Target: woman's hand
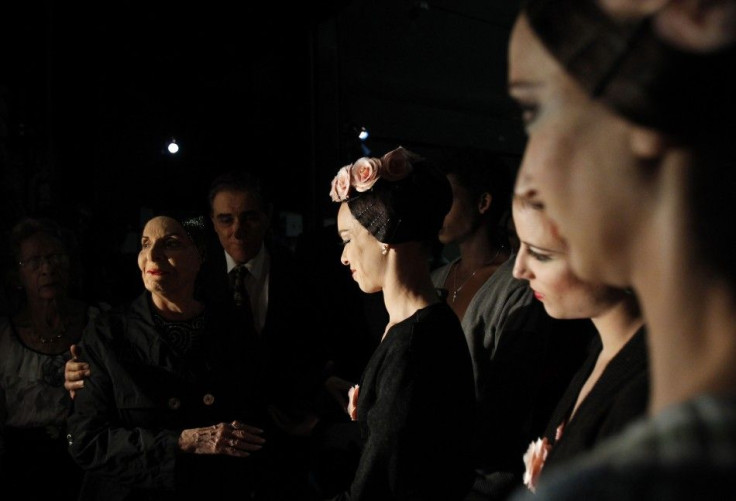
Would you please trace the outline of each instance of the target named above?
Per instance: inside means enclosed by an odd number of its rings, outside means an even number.
[[[230,423],[221,423],[207,427],[183,430],[178,440],[180,451],[196,454],[214,454],[247,457],[253,452],[260,450],[266,440],[261,436],[264,430],[237,421]]]
[[[65,378],[64,387],[69,392],[72,399],[75,397],[76,391],[84,387],[84,378],[89,377],[90,375],[89,364],[79,361],[80,348],[74,344],[70,345],[70,351],[72,358],[66,362],[64,373]]]

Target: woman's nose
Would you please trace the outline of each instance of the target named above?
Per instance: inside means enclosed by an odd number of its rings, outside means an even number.
[[[346,251],[344,247],[340,257],[340,260],[343,265],[348,266],[349,264],[349,262],[347,258],[346,257]]]
[[[162,259],[164,256],[163,245],[155,242],[148,247],[148,256],[150,260],[156,261]]]
[[[522,249],[520,249],[517,254],[514,265],[512,273],[514,277],[520,280],[528,280],[531,278],[531,274],[528,269],[526,265],[527,253]]]

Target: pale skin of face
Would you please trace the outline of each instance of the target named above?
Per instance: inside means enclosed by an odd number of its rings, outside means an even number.
[[[202,311],[202,305],[194,299],[194,290],[196,278],[202,263],[199,252],[179,222],[172,218],[160,216],[150,220],[143,229],[141,240],[141,249],[138,256],[138,263],[144,287],[151,293],[152,301],[161,314],[170,319],[190,318]],[[64,386],[74,399],[76,391],[84,387],[84,379],[90,375],[89,365],[80,360],[79,346],[71,345],[70,350],[72,357],[65,365],[65,381]]]
[[[410,242],[394,245],[390,245],[380,242],[356,220],[350,211],[347,203],[342,202],[338,211],[337,224],[338,234],[343,243],[344,248],[340,259],[343,265],[349,267],[352,276],[362,291],[368,293],[382,291],[386,307],[389,314],[389,322],[386,328],[386,334],[391,326],[407,318],[420,309],[439,301],[430,277],[427,253],[419,242]]]
[[[347,204],[342,202],[338,212],[337,223],[338,234],[343,244],[343,251],[340,258],[343,265],[348,266],[352,277],[363,292],[372,293],[382,290],[386,271],[386,260],[382,252],[382,244],[354,218]]]
[[[629,284],[628,254],[630,250],[625,247],[630,235],[638,231],[642,223],[640,207],[647,187],[645,183],[636,183],[642,175],[631,153],[632,127],[601,105],[591,100],[548,53],[530,29],[523,15],[517,22],[513,31],[510,46],[509,87],[511,96],[522,106],[528,139],[515,189],[516,194],[541,202],[570,247],[569,259],[574,272],[582,279],[625,287]]]
[[[230,256],[239,264],[244,264],[255,256],[262,247],[270,222],[270,217],[262,208],[256,195],[248,191],[241,191],[225,190],[217,193],[212,202],[212,210],[211,219],[221,245]]]
[[[521,244],[516,257],[513,273],[515,278],[528,281],[536,299],[542,302],[548,314],[554,318],[566,319],[589,318],[599,316],[621,299],[621,294],[606,286],[589,284],[578,279],[571,270],[567,258],[567,247],[557,235],[552,223],[543,214],[541,210],[528,207],[522,207],[520,203],[514,202],[514,219]]]
[[[705,392],[736,394],[736,337],[732,329],[736,322],[736,293],[701,258],[692,240],[689,171],[692,160],[687,147],[670,142],[662,133],[633,125],[598,102],[591,100],[545,49],[522,14],[513,28],[509,52],[509,87],[511,95],[522,105],[529,139],[517,179],[515,194],[541,204],[568,244],[571,270],[584,280],[634,288],[640,300],[648,328],[651,381],[650,413],[656,412]]]
[[[144,286],[152,295],[152,300],[159,310],[185,314],[197,303],[194,299],[194,289],[196,280],[202,261],[197,249],[179,222],[172,218],[160,216],[152,219],[145,225],[141,238],[141,249],[138,256],[138,264]]]

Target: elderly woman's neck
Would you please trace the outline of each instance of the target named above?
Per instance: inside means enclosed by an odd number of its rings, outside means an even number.
[[[195,317],[201,314],[205,306],[189,294],[177,296],[164,296],[154,293],[151,296],[154,307],[161,316],[168,320],[187,320]]]

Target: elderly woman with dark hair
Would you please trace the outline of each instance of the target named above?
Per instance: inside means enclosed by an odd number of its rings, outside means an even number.
[[[349,490],[336,499],[382,500],[415,499],[445,501],[462,499],[473,481],[469,454],[475,414],[474,383],[469,352],[458,318],[437,292],[430,279],[428,242],[435,239],[452,201],[451,189],[445,176],[422,159],[400,146],[380,158],[363,158],[341,169],[332,184],[331,198],[340,204],[337,221],[338,232],[344,246],[341,259],[362,291],[369,293],[382,291],[389,318],[382,340],[365,368],[359,384],[351,392],[350,412],[359,423],[363,443],[358,468]]]
[[[66,451],[66,422],[72,403],[64,386],[64,366],[70,345],[80,340],[85,326],[97,316],[105,305],[91,305],[69,295],[74,276],[71,263],[69,235],[56,223],[49,219],[25,218],[13,227],[10,237],[11,253],[14,259],[11,275],[15,278],[15,285],[22,294],[18,308],[8,317],[0,318],[0,481],[8,492],[17,492],[31,499],[51,498],[61,500],[76,499],[81,479],[81,471],[73,462]],[[44,482],[37,482],[38,471],[44,471]]]
[[[69,419],[69,453],[86,472],[80,499],[231,499],[235,496],[246,496],[256,490],[251,454],[257,453],[264,445],[262,423],[264,408],[259,399],[257,361],[243,339],[227,321],[234,316],[206,305],[195,298],[195,283],[203,258],[202,236],[205,230],[201,220],[156,216],[143,229],[138,264],[146,291],[129,305],[99,317],[81,343],[81,353],[90,368],[90,373],[74,400],[74,410]]]
[[[733,250],[736,240],[733,197],[736,187],[733,134],[736,129],[736,4],[735,0],[647,1],[637,7],[627,0],[534,0],[527,2],[512,31],[509,56],[510,94],[520,103],[529,137],[516,185],[516,194],[543,206],[569,244],[570,266],[581,279],[623,287],[632,286],[640,300],[648,328],[647,346],[650,359],[651,393],[647,419],[634,424],[587,456],[541,480],[535,499],[696,499],[706,493],[713,499],[733,498],[736,455],[736,263]],[[615,18],[599,7],[600,2]]]

